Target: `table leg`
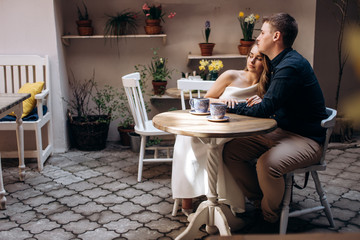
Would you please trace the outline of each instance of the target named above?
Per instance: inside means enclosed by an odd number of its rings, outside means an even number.
[[[0,156],[0,209],[5,209],[6,207],[6,200],[5,193],[6,193],[4,189],[2,173],[1,158],[1,153]]]
[[[245,224],[243,220],[234,216],[228,206],[218,202],[217,185],[218,161],[217,155],[219,151],[217,147],[218,145],[215,138],[210,139],[199,139],[203,144],[207,144],[209,146],[207,159],[208,157],[207,166],[208,176],[209,192],[207,195],[208,200],[201,203],[198,208],[194,215],[190,215],[189,218],[190,223],[184,232],[177,236],[176,240],[183,239],[194,239],[200,227],[204,224],[206,224],[206,231],[210,234],[215,234],[218,230],[221,236],[231,236],[231,231],[238,228],[242,228]]]
[[[17,140],[18,153],[19,161],[19,176],[21,181],[23,181],[25,177],[25,172],[24,153],[24,130],[22,124],[23,120],[21,118],[23,110],[23,108],[22,104],[23,103],[19,104],[15,111],[16,116],[17,130],[16,128]]]

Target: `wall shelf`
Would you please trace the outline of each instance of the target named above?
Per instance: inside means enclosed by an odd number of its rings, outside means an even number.
[[[187,64],[189,65],[191,60],[196,60],[207,59],[211,60],[212,59],[244,59],[248,56],[246,55],[241,55],[237,53],[232,53],[230,54],[217,54],[210,56],[204,56],[192,54],[189,54],[187,58]]]
[[[165,45],[167,36],[166,34],[158,34],[154,35],[142,34],[138,34],[134,35],[119,35],[121,36],[111,35],[107,36],[101,35],[81,36],[77,35],[66,35],[62,36],[62,43],[66,46],[70,46],[70,40],[73,39],[96,39],[115,38],[162,38],[163,42],[163,45]]]

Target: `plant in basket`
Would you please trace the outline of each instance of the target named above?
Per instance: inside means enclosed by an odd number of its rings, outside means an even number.
[[[204,56],[211,56],[213,51],[213,49],[215,45],[215,43],[209,43],[209,39],[211,31],[210,21],[207,20],[205,23],[205,31],[204,29],[205,37],[205,43],[199,43],[199,46],[201,50],[201,55]]]
[[[145,18],[146,26],[144,27],[146,34],[160,34],[162,30],[162,28],[160,24],[161,21],[165,22],[163,16],[164,18],[165,14],[163,11],[162,6],[161,4],[157,5],[153,4],[149,6],[146,2],[142,7],[142,10],[145,16]],[[175,17],[176,13],[177,12],[171,12],[168,16],[170,19]]]
[[[117,119],[119,112],[119,92],[113,86],[106,85],[100,90],[95,80],[95,71],[90,79],[86,79],[82,81],[77,81],[72,71],[69,77],[69,84],[72,91],[70,100],[64,99],[64,101],[69,105],[68,114],[70,129],[70,133],[75,147],[79,149],[88,151],[93,150],[100,150],[105,148],[110,123],[112,119]]]

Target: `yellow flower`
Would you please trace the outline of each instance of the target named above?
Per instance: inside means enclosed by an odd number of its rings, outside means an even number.
[[[200,65],[199,68],[199,70],[203,71],[204,69],[205,71],[205,66]]]
[[[255,16],[255,17],[257,21],[260,17],[257,13]]]
[[[208,69],[210,70],[208,71],[213,71],[214,70],[214,66],[210,65],[209,65]]]
[[[241,18],[244,17],[244,12],[240,11],[239,14],[240,19]]]

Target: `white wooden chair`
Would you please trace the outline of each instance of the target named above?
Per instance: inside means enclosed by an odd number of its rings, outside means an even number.
[[[137,72],[122,76],[122,81],[129,104],[131,111],[133,117],[135,122],[135,132],[141,136],[141,140],[139,157],[138,174],[138,179],[139,183],[142,179],[143,163],[146,162],[171,162],[170,151],[173,147],[146,147],[147,137],[154,136],[173,135],[158,129],[153,126],[152,120],[149,120],[147,114],[141,90],[140,83],[140,74]],[[144,158],[145,154],[145,150],[154,150],[154,158]],[[158,158],[158,150],[167,150],[167,158]]]
[[[189,92],[189,97],[192,98],[193,98],[193,96],[192,91],[196,91],[197,95],[196,97],[200,97],[201,91],[208,91],[215,82],[215,81],[190,80],[186,79],[179,79],[177,82],[177,87],[181,92],[181,102],[182,110],[184,110],[186,109],[185,98],[185,92]]]
[[[280,234],[285,234],[287,229],[289,217],[295,217],[309,213],[317,211],[324,210],[331,227],[335,227],[330,207],[325,194],[321,186],[321,183],[318,176],[318,171],[325,171],[326,169],[325,156],[331,134],[333,129],[335,125],[335,119],[337,112],[336,110],[330,108],[326,108],[329,117],[321,121],[321,126],[327,129],[326,132],[326,139],[324,144],[323,151],[321,159],[319,163],[305,168],[297,169],[285,175],[285,190],[281,215],[280,224]],[[294,184],[293,174],[306,173],[310,172],[315,184],[316,190],[319,196],[321,205],[315,207],[311,207],[304,209],[289,212],[289,205],[291,201],[292,192]]]
[[[216,81],[196,80],[181,79],[177,80],[177,87],[181,92],[181,102],[182,110],[186,110],[185,97],[185,92],[188,92],[189,94],[190,99],[193,98],[193,91],[196,91],[195,96],[196,97],[201,97],[201,91],[208,91],[212,86],[215,82]],[[173,209],[172,216],[176,216],[178,211],[181,199],[176,198],[175,201]]]
[[[49,63],[48,56],[42,57],[35,55],[0,55],[0,93],[17,93],[24,83],[44,82],[44,87],[42,92],[35,95],[37,109],[39,118],[35,121],[23,121],[23,126],[24,132],[29,131],[34,131],[35,133],[36,150],[24,150],[24,158],[37,158],[38,168],[40,172],[43,168],[43,164],[52,153],[53,149],[52,136],[52,120],[51,113],[50,90]],[[15,121],[8,121],[4,122],[0,122],[0,131],[16,130],[17,125]],[[11,151],[9,152],[2,152],[2,158],[17,158],[19,152],[15,151]],[[47,128],[47,146],[43,148],[42,129]],[[47,112],[43,115],[43,105],[47,106]]]

